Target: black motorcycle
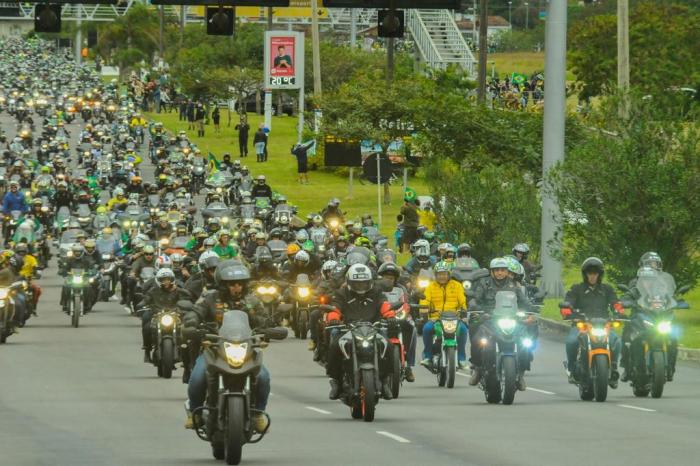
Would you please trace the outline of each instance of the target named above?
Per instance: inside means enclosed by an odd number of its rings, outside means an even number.
[[[268,418],[268,427],[262,432],[256,432],[253,425],[253,414],[259,413],[255,408],[255,388],[256,378],[263,365],[262,349],[266,347],[269,339],[284,339],[287,335],[287,328],[269,329],[258,335],[250,327],[247,313],[242,311],[232,310],[224,313],[222,323],[217,334],[208,333],[204,335],[204,354],[210,383],[215,383],[219,390],[208,387],[208,394],[216,393],[216,400],[208,400],[205,406],[217,406],[217,410],[209,411],[203,407],[192,412],[195,423],[195,431],[200,438],[211,443],[213,456],[217,459],[225,459],[227,464],[239,464],[242,456],[242,446],[247,443],[257,443],[263,438],[269,428],[269,416],[264,412],[260,413]]]

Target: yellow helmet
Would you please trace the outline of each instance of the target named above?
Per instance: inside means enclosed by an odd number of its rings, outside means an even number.
[[[97,206],[96,212],[99,214],[103,214],[107,212],[106,207],[104,206],[99,206],[98,208]]]

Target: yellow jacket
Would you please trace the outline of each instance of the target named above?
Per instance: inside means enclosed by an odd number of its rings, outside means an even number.
[[[464,290],[461,284],[454,280],[449,280],[447,284],[443,286],[435,281],[431,281],[430,285],[425,290],[425,297],[420,303],[421,307],[429,307],[429,317],[431,320],[438,319],[443,311],[452,311],[467,310],[467,305]]]
[[[110,199],[107,204],[107,208],[108,210],[112,210],[117,206],[125,204],[129,201],[125,198],[121,200],[115,197],[115,198]]]
[[[32,278],[34,270],[38,265],[38,263],[35,257],[29,254],[26,254],[23,259],[23,265],[20,271],[20,276],[23,278],[28,280]]]
[[[433,211],[423,210],[418,210],[419,221],[420,225],[425,226],[429,231],[433,231],[435,226],[436,220],[436,215]]]

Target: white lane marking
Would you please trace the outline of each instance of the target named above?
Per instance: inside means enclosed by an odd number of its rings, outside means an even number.
[[[387,437],[396,441],[400,443],[410,443],[410,441],[409,440],[397,435],[384,431],[376,431],[377,434]]]
[[[547,395],[555,395],[555,393],[550,391],[543,390],[531,387],[527,387],[526,389],[530,391],[531,391]]]
[[[305,408],[312,411],[322,414],[328,415],[332,412],[321,409],[310,406],[306,406]]]
[[[456,375],[464,377],[470,378],[470,375],[468,374],[463,373],[459,372],[456,372]]]
[[[622,404],[618,404],[617,406],[624,408],[642,411],[647,412],[656,412],[656,410],[652,409],[644,408],[630,405]]]

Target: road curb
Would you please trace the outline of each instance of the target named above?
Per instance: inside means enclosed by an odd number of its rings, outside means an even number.
[[[550,319],[539,317],[539,325],[540,329],[545,331],[549,336],[559,340],[564,341],[565,337],[568,333],[571,327],[569,324]],[[679,347],[678,352],[678,359],[685,361],[695,361],[700,362],[700,349],[693,348]]]

